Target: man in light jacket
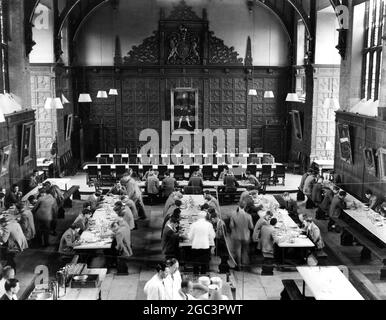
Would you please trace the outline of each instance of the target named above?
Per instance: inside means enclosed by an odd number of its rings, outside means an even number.
[[[208,269],[210,258],[210,249],[211,245],[214,245],[215,233],[213,226],[210,222],[205,219],[207,214],[205,211],[201,211],[198,216],[198,220],[191,225],[189,232],[188,238],[191,242],[192,248],[193,271],[195,275],[198,275],[200,270],[202,274],[206,274]]]
[[[274,244],[278,242],[277,231],[276,233],[275,227],[277,223],[277,219],[276,218],[272,218],[269,224],[264,224],[261,229],[260,242],[261,240],[261,249],[264,259],[268,259],[270,260],[274,258]]]
[[[253,224],[251,215],[246,213],[243,208],[239,207],[232,215],[230,219],[231,238],[233,250],[237,264],[236,270],[239,270],[241,266],[249,264],[249,260],[248,253],[250,240],[251,230],[253,230]]]
[[[146,294],[147,300],[166,300],[166,292],[165,283],[164,281],[168,274],[169,273],[168,268],[165,263],[161,263],[157,265],[156,269],[157,273],[145,284],[144,289],[144,293]]]

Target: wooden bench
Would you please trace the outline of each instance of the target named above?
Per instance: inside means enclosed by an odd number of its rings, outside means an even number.
[[[342,229],[341,242],[345,232],[346,232],[352,235],[363,247],[361,254],[361,261],[367,260],[371,258],[371,252],[379,259],[380,259],[383,265],[381,269],[380,279],[386,279],[386,248],[381,248],[375,243],[370,239],[366,237],[363,233],[345,222],[339,219],[334,219],[335,223],[341,227]]]
[[[68,190],[64,192],[63,207],[67,208],[71,208],[72,206],[72,202],[71,197],[72,195],[74,199],[80,199],[80,195],[79,191],[80,187],[79,185],[74,185]]]
[[[290,279],[283,279],[282,282],[284,286],[284,290],[281,293],[281,300],[304,300],[304,298],[301,292],[296,284],[294,280]]]

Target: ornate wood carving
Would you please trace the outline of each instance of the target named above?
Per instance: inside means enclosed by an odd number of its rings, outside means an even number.
[[[234,47],[227,47],[224,43],[224,41],[214,36],[214,32],[210,32],[209,39],[209,64],[221,64],[225,65],[229,64],[242,65],[243,63],[243,59],[238,57],[239,54],[234,50]]]
[[[179,31],[171,33],[168,38],[169,40],[169,50],[167,60],[167,64],[185,64],[189,65],[194,64],[199,64],[201,60],[199,52],[200,51],[199,46],[200,44],[199,35],[191,33],[185,25],[181,24],[179,27]]]
[[[191,7],[187,6],[186,2],[183,0],[177,5],[175,6],[174,7],[171,13],[167,19],[170,20],[177,20],[175,21],[182,20],[190,20],[194,21],[197,20],[201,20],[193,10]]]
[[[142,44],[138,46],[134,46],[132,49],[124,59],[123,64],[159,64],[159,35],[157,31],[155,31],[152,36],[145,39]]]

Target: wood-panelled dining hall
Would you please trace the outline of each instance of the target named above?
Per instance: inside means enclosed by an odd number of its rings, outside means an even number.
[[[251,300],[386,300],[386,70],[384,66],[386,0],[6,0],[0,1],[0,300],[162,300],[165,306],[176,300],[194,300],[203,306],[212,304],[201,300],[225,300],[229,303]],[[158,311],[147,309],[143,313],[156,315]]]

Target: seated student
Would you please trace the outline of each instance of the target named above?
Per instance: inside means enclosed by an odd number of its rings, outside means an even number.
[[[265,225],[269,225],[270,220],[273,218],[273,214],[271,211],[267,211],[264,217],[263,218],[258,220],[254,228],[254,230],[252,235],[252,239],[256,244],[257,242],[257,250],[261,251],[262,245],[260,241],[261,231],[262,226]]]
[[[74,254],[74,247],[78,246],[80,243],[78,242],[79,236],[79,229],[76,225],[72,224],[64,233],[61,238],[58,252],[64,255],[70,255]]]
[[[36,169],[34,169],[32,175],[30,176],[29,185],[30,190],[34,189],[35,188],[39,185],[39,171]]]
[[[290,217],[298,224],[300,223],[298,215],[298,208],[297,203],[295,200],[291,199],[290,195],[288,192],[284,192],[282,197],[283,199],[283,209],[286,209],[288,212]]]
[[[191,187],[200,188],[202,190],[204,186],[202,177],[199,176],[199,172],[197,171],[195,171],[192,175],[190,179],[189,180],[188,186]]]
[[[5,196],[5,207],[8,208],[9,208],[22,200],[22,192],[20,192],[19,187],[17,184],[14,184],[9,191]]]
[[[378,203],[378,199],[376,195],[374,195],[372,191],[369,189],[368,188],[365,192],[365,196],[368,201],[366,204],[367,204],[369,208],[373,210],[377,207]]]
[[[175,199],[174,205],[170,206],[165,216],[165,218],[170,216],[174,211],[174,210],[178,208],[180,209],[182,205],[183,204],[181,200],[177,199],[176,201]]]
[[[305,215],[303,218],[304,218],[304,230],[309,239],[315,244],[315,249],[320,250],[324,248],[324,244],[319,227],[314,223],[313,218]]]
[[[164,174],[165,177],[164,178],[162,181],[162,187],[161,185],[162,192],[162,196],[165,198],[167,198],[173,193],[174,189],[178,187],[178,185],[177,181],[174,177],[174,174],[169,171],[166,171]]]
[[[123,195],[127,192],[125,187],[121,184],[120,180],[117,180],[115,185],[108,191],[107,195]]]
[[[4,295],[0,298],[0,300],[18,300],[17,295],[20,289],[19,282],[17,279],[8,279],[5,283],[4,285],[5,291]]]
[[[98,189],[97,189],[94,194],[90,195],[89,199],[88,197],[88,202],[90,202],[91,206],[91,210],[94,211],[97,209],[99,202],[101,199],[102,194],[102,190]]]
[[[382,215],[384,217],[386,217],[386,202],[383,202],[383,203],[379,205],[376,209],[376,211]]]
[[[183,196],[183,194],[182,193],[178,191],[174,191],[168,198],[166,201],[163,212],[163,216],[165,217],[167,215],[170,208],[171,207],[175,205],[175,201],[178,200],[182,200]]]
[[[164,219],[164,220],[161,231],[161,238],[163,235],[163,233],[166,225],[169,220],[174,219],[174,221],[180,221],[180,216],[181,212],[180,208],[175,208],[173,212],[167,215]],[[176,226],[177,230],[178,230],[178,225],[177,228]]]
[[[92,215],[92,211],[90,209],[86,208],[87,209],[83,209],[82,211],[77,217],[73,223],[76,227],[80,229],[81,232],[85,231],[88,228],[89,224],[89,219],[90,219]]]
[[[224,170],[219,174],[218,180],[221,181],[223,181],[225,177],[228,173],[228,169],[226,168],[222,169]]]
[[[257,177],[254,175],[249,171],[247,171],[246,174],[246,179],[249,183],[253,185],[252,189],[259,189],[261,185]]]
[[[176,298],[175,300],[195,300],[197,299],[192,296],[193,290],[193,282],[190,280],[182,280],[181,285],[181,287],[178,292],[179,292],[179,294]]]
[[[270,224],[263,224],[261,228],[260,236],[261,250],[265,261],[266,260],[271,261],[275,258],[274,244],[278,242],[277,231],[275,227],[277,223],[277,219],[276,218],[272,218],[269,223]]]
[[[135,221],[136,220],[139,218],[137,208],[133,200],[132,200],[126,195],[124,195],[120,197],[121,202],[130,209],[133,215]]]
[[[218,201],[215,197],[211,195],[209,190],[205,190],[204,193],[204,198],[207,204],[211,207],[215,209],[218,215],[222,214],[221,213],[221,209]]]

